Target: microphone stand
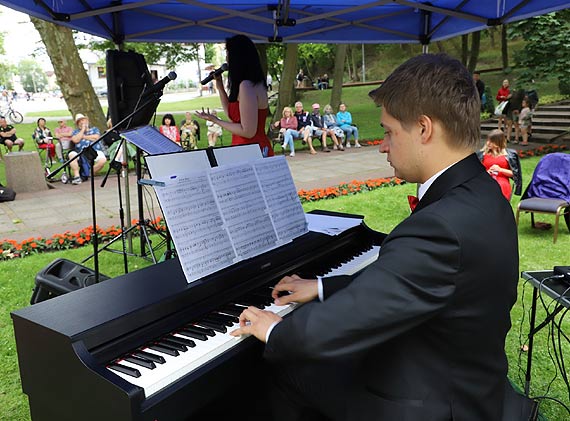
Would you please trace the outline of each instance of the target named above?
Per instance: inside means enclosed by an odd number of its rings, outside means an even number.
[[[76,155],[65,162],[58,168],[47,175],[46,177],[49,181],[74,161],[83,156],[88,160],[90,167],[90,177],[92,217],[93,241],[94,273],[95,271],[95,283],[99,283],[100,271],[99,273],[98,246],[98,237],[96,221],[95,189],[94,178],[94,161],[97,156],[97,152],[93,147],[112,134],[116,134],[118,130],[127,120],[131,119],[142,110],[153,103],[162,96],[162,91],[158,91],[148,95],[150,97],[139,107],[134,109],[133,112],[112,127],[97,140]]]

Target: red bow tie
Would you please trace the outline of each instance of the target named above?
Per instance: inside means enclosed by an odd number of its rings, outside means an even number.
[[[419,201],[418,197],[410,195],[407,196],[410,208],[411,211],[413,212],[417,205],[418,205]]]

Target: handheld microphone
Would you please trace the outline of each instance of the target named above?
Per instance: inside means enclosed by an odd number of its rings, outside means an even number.
[[[148,96],[155,93],[162,91],[167,83],[177,78],[177,74],[175,72],[171,71],[169,74],[159,81],[153,85],[145,92],[144,92],[143,96]]]
[[[220,75],[224,72],[228,70],[228,65],[227,63],[223,63],[220,68],[217,69],[212,72],[205,78],[201,81],[201,85],[205,85],[211,81],[216,77]]]

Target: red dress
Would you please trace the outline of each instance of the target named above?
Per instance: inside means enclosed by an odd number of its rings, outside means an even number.
[[[256,133],[252,138],[246,138],[232,133],[232,145],[240,145],[245,144],[258,143],[262,152],[264,157],[273,156],[274,152],[265,131],[265,125],[268,112],[268,109],[258,109],[258,121]],[[239,123],[241,120],[239,108],[239,101],[229,102],[229,117],[233,123]],[[264,149],[266,149],[267,153],[264,153]]]
[[[485,154],[482,162],[484,166],[487,170],[494,165],[498,165],[502,168],[510,170],[511,169],[508,163],[507,158],[505,155],[494,156],[489,154]],[[495,174],[490,172],[491,177],[495,179],[498,183],[505,198],[510,201],[511,197],[512,187],[511,189],[510,178],[505,175],[506,174],[500,173]]]

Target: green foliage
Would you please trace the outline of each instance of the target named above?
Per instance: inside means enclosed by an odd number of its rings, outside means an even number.
[[[283,70],[283,64],[285,53],[285,45],[282,43],[273,43],[268,45],[266,51],[267,55],[267,59],[268,73],[272,76],[274,80],[280,81]]]
[[[336,46],[331,44],[299,44],[298,67],[303,69],[306,76],[315,81],[317,77],[324,73],[332,74],[334,63],[335,50]]]
[[[526,42],[523,49],[515,53],[515,59],[517,66],[525,68],[520,77],[522,82],[530,82],[537,78],[552,77],[560,80],[562,89],[570,88],[564,84],[570,77],[570,40],[568,36],[570,29],[570,10],[563,10],[558,12],[531,18],[509,26],[510,37],[522,37]],[[565,92],[570,93],[570,89]]]
[[[18,64],[17,68],[21,83],[25,91],[30,92],[42,92],[47,85],[47,78],[40,65],[35,60],[29,59],[24,59]]]
[[[174,68],[177,64],[198,59],[199,43],[193,43],[184,44],[180,43],[125,43],[124,47],[125,51],[131,50],[141,54],[145,57],[146,62],[150,64],[159,62],[164,59],[167,68]],[[115,49],[114,43],[109,40],[93,40],[85,44],[78,44],[78,49],[85,48],[96,51],[104,52],[110,49]],[[211,53],[213,56],[213,51],[206,49],[206,56]]]

